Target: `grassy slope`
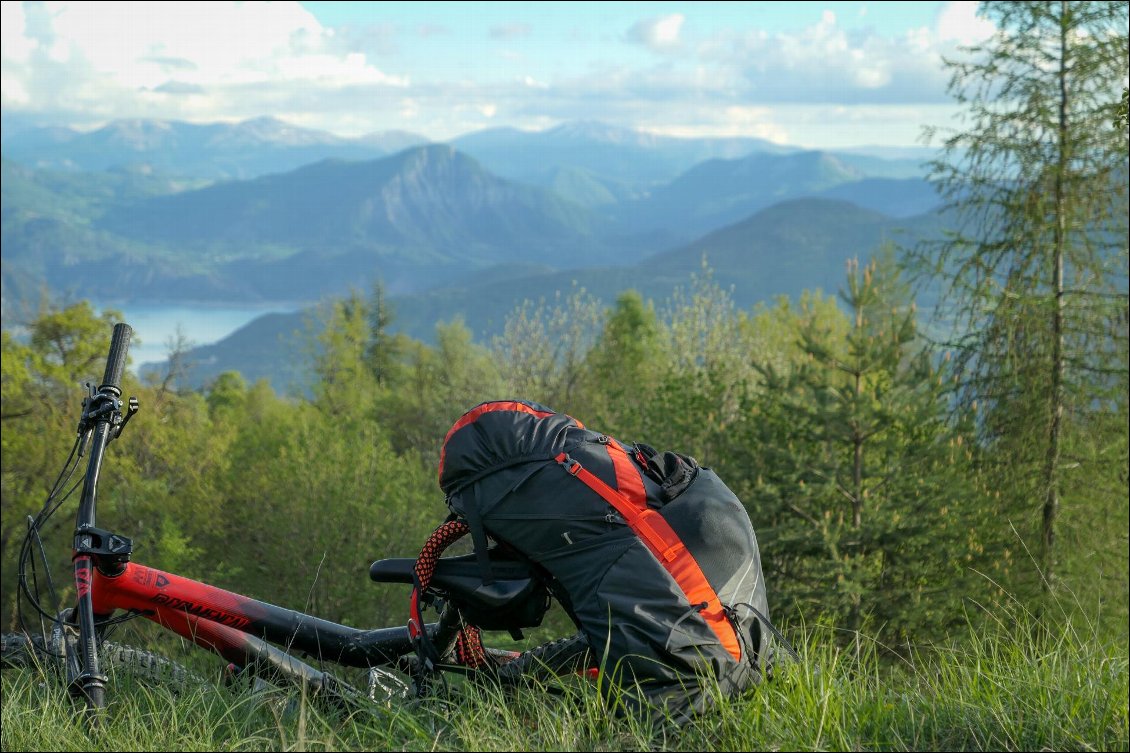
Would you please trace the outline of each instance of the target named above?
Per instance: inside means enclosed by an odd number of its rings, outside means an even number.
[[[373,716],[346,718],[323,714],[300,698],[195,690],[175,698],[165,690],[119,686],[107,731],[95,739],[88,736],[59,684],[32,672],[3,672],[3,750],[11,750],[539,750],[1126,750],[1129,745],[1127,707],[1128,666],[1126,642],[1104,646],[1093,637],[1069,633],[1041,642],[1029,638],[1030,621],[1002,625],[997,639],[973,629],[950,647],[890,663],[879,661],[877,647],[865,643],[859,653],[833,648],[827,629],[810,629],[801,644],[806,663],[785,668],[775,680],[740,698],[727,699],[713,712],[687,725],[647,724],[606,714],[592,685],[571,685],[564,694],[527,693],[513,697],[469,686],[450,703],[436,700],[378,709]]]

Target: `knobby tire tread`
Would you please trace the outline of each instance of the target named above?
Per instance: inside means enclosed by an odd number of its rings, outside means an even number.
[[[193,686],[204,685],[206,681],[180,664],[157,653],[129,645],[106,641],[101,645],[99,656],[108,674],[124,674],[149,684],[165,686],[174,691],[181,691]],[[28,668],[35,667],[56,668],[62,673],[65,658],[48,650],[42,636],[30,636],[20,633],[8,633],[0,636],[0,664],[5,668]]]
[[[592,653],[584,636],[579,633],[573,636],[559,639],[541,645],[522,654],[513,661],[499,667],[497,671],[498,679],[505,684],[516,685],[542,683],[555,677],[582,672],[591,665]]]

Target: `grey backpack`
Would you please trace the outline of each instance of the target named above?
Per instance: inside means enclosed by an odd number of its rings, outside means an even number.
[[[467,524],[487,583],[492,579],[487,549],[502,547],[526,561],[542,575],[587,642],[592,663],[602,669],[601,676],[620,686],[628,706],[648,705],[681,716],[704,709],[714,688],[726,696],[754,685],[768,669],[769,613],[756,536],[745,507],[713,471],[698,465],[691,457],[673,452],[660,453],[645,444],[628,444],[587,428],[573,418],[532,402],[512,400],[482,403],[464,414],[445,436],[438,479],[452,514]]]

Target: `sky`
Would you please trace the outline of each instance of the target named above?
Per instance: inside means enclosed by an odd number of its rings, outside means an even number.
[[[198,122],[231,122],[266,116],[348,137],[392,130],[410,131],[438,141],[494,126],[539,130],[581,119],[677,136],[750,136],[808,148],[921,145],[925,126],[946,126],[956,111],[941,58],[986,38],[994,29],[971,2],[487,2],[4,2],[0,22],[0,105],[6,125],[63,125],[87,130],[121,118],[154,118]]]

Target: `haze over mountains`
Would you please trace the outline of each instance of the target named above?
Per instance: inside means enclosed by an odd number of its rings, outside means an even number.
[[[796,150],[756,139],[677,139],[589,123],[574,123],[537,133],[498,129],[469,134],[442,145],[405,132],[345,139],[267,118],[236,124],[197,125],[162,121],[121,121],[87,134],[53,128],[5,132],[2,175],[3,307],[5,319],[36,301],[41,289],[106,305],[125,302],[200,303],[262,302],[304,306],[382,281],[392,295],[400,329],[429,339],[436,323],[461,316],[477,337],[490,337],[519,303],[581,285],[609,304],[627,287],[661,301],[700,268],[704,254],[716,278],[742,306],[807,289],[838,287],[847,257],[868,257],[882,241],[906,241],[936,231],[938,198],[924,179],[923,157]],[[193,376],[199,384],[228,367],[252,377],[277,375],[278,358],[263,352],[244,365],[232,354],[251,350],[220,343],[197,354],[213,365]],[[275,317],[248,327],[277,345],[280,332],[301,328],[296,314],[292,321]]]
[[[130,168],[176,175],[218,179],[246,179],[269,173],[284,171],[326,158],[369,159],[382,156],[429,141],[424,137],[404,132],[392,132],[355,139],[346,139],[326,132],[296,127],[274,118],[265,117],[234,124],[225,123],[203,124],[157,120],[117,120],[95,131],[83,132],[67,128],[46,128],[19,130],[2,141],[3,156],[30,167],[94,171]]]

